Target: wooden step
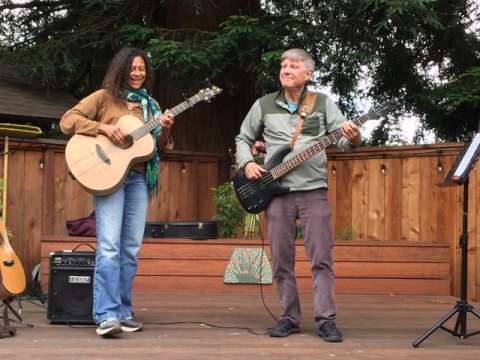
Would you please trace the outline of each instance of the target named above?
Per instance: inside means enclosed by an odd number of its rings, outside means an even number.
[[[450,295],[450,252],[448,244],[388,241],[343,241],[335,243],[334,251],[336,286],[337,293],[352,294],[405,294]],[[144,293],[177,291],[228,292],[258,291],[259,285],[231,284],[223,284],[223,274],[234,249],[238,247],[262,247],[260,240],[232,239],[199,240],[177,239],[158,239],[146,238],[141,248],[138,271],[134,286],[135,291]],[[50,253],[55,251],[70,250],[83,243],[95,246],[95,238],[83,238],[52,236],[43,236],[41,244],[42,267],[42,288],[47,291]],[[302,241],[298,241],[295,268],[300,292],[311,293],[311,282],[310,265],[305,253]],[[272,291],[273,286],[265,285],[265,291]],[[77,250],[89,250],[89,246],[82,246]],[[268,245],[264,248],[269,253]]]

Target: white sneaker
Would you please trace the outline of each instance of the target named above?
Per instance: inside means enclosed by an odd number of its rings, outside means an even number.
[[[104,321],[97,327],[96,332],[99,335],[103,337],[111,337],[115,335],[119,334],[123,332],[122,327],[119,321],[117,320],[107,320],[109,321]]]

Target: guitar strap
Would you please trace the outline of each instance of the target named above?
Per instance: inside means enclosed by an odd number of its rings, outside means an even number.
[[[317,93],[308,91],[307,92],[299,107],[299,112],[298,110],[299,115],[296,126],[294,134],[292,138],[290,146],[291,146],[292,150],[303,127],[304,119],[312,112],[317,97]]]

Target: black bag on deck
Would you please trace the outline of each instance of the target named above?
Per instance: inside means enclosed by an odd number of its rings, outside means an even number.
[[[146,224],[144,236],[146,237],[159,238],[176,238],[199,239],[210,239],[217,238],[217,223],[213,221],[209,221],[205,222],[150,222]]]

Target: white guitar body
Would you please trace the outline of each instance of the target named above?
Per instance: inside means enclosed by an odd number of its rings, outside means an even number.
[[[144,136],[136,140],[131,140],[130,144],[124,148],[118,146],[114,144],[104,135],[91,136],[76,134],[68,142],[65,153],[67,165],[72,175],[81,185],[84,189],[93,194],[98,195],[107,195],[116,191],[123,182],[127,175],[129,170],[133,164],[146,161],[152,156],[154,149],[154,142],[152,136]],[[118,120],[117,124],[121,129],[124,134],[129,134],[144,125],[143,121],[132,115],[125,115]]]

